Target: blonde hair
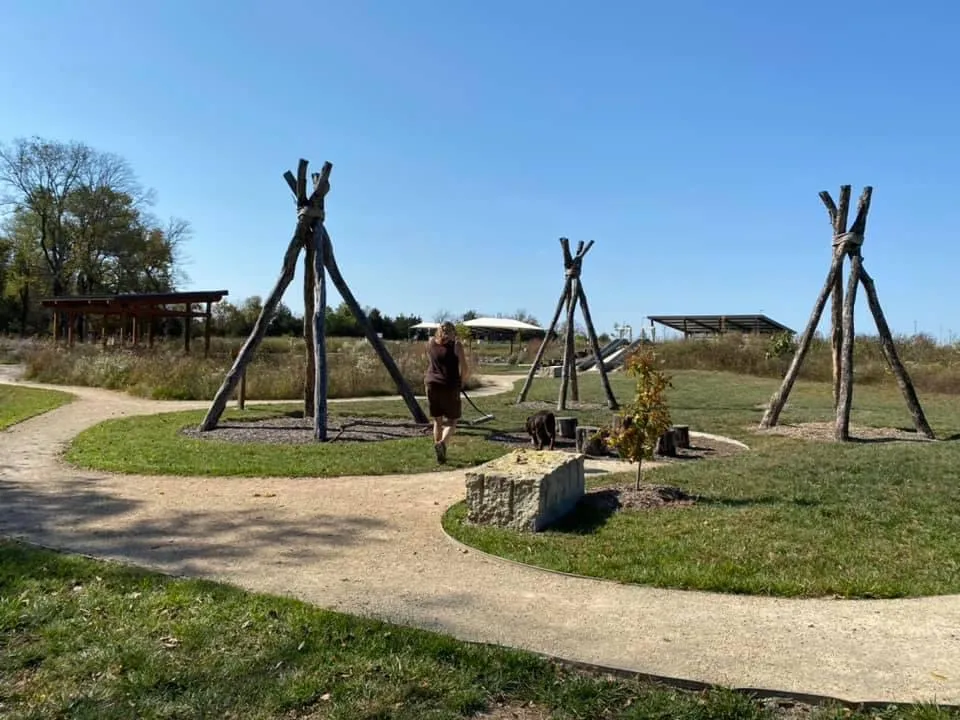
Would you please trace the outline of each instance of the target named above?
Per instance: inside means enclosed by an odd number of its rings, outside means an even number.
[[[451,321],[444,321],[437,326],[432,340],[438,344],[442,344],[448,337],[455,340],[457,337],[457,332],[456,327]]]

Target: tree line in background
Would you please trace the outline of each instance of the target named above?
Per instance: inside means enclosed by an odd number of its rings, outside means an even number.
[[[0,145],[0,333],[28,335],[49,333],[51,314],[40,305],[41,298],[177,291],[187,280],[181,265],[183,245],[191,238],[190,222],[176,217],[162,222],[150,212],[155,200],[154,192],[143,187],[127,160],[76,141],[65,142],[31,136]],[[262,298],[254,296],[236,304],[224,301],[214,305],[213,333],[240,337],[250,332],[262,308]],[[421,316],[401,314],[392,317],[375,308],[366,308],[373,329],[387,339],[409,338]],[[327,310],[326,325],[330,336],[359,337],[363,334],[345,303]],[[303,319],[281,303],[270,324],[268,335],[302,335]],[[434,321],[450,320],[461,323],[480,316],[472,309],[457,317],[445,310],[436,314]],[[182,321],[173,317],[165,322],[164,333],[176,336],[182,332]],[[509,317],[538,324],[530,314],[521,309]]]
[[[113,154],[102,152],[76,141],[61,142],[35,137],[0,146],[0,308],[0,331],[28,334],[46,330],[49,316],[39,305],[39,299],[47,296],[112,294],[126,292],[167,292],[186,280],[180,265],[180,250],[191,234],[189,222],[175,217],[163,223],[151,213],[155,193],[143,187],[126,160]]]

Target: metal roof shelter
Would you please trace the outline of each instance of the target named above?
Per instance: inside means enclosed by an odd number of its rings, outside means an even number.
[[[41,306],[54,309],[54,340],[59,340],[60,316],[67,316],[67,343],[73,345],[73,321],[77,316],[98,315],[103,317],[105,329],[107,316],[120,316],[120,344],[124,342],[127,319],[132,319],[131,337],[133,344],[137,344],[142,331],[142,320],[175,317],[205,319],[204,338],[204,356],[209,355],[212,305],[230,293],[226,290],[153,293],[125,293],[110,295],[84,296],[65,296],[41,299]],[[184,326],[184,350],[189,354],[191,337],[190,323],[186,322]],[[153,322],[147,322],[148,344],[153,346]],[[193,311],[193,304],[206,304],[203,311]],[[106,343],[105,331],[102,340]]]
[[[677,315],[647,316],[651,323],[657,323],[682,333],[684,337],[723,334],[729,332],[749,333],[766,335],[784,332],[795,335],[795,331],[762,314],[745,315]]]

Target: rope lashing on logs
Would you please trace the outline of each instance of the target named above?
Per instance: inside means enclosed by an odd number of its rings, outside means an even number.
[[[862,246],[864,239],[864,234],[851,231],[834,236],[832,245],[835,249],[841,247],[848,253],[853,250],[857,249]]]

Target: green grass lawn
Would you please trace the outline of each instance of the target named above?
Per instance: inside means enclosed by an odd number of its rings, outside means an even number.
[[[318,609],[294,600],[250,593],[222,584],[172,578],[120,565],[52,552],[9,541],[0,541],[0,692],[0,715],[11,720],[62,718],[97,720],[137,718],[228,718],[294,720],[439,720],[468,717],[501,706],[531,712],[518,717],[567,719],[712,718],[797,718],[804,707],[783,709],[723,689],[696,693],[633,680],[616,680],[573,673],[528,653],[463,643],[435,633],[404,628]],[[812,708],[803,718],[951,718],[960,714],[928,706],[861,714],[836,707]],[[531,706],[550,715],[532,714]]]
[[[0,431],[35,416],[55,409],[71,401],[74,397],[68,393],[51,390],[0,384]]]
[[[646,481],[678,486],[703,498],[692,507],[617,513],[606,519],[581,509],[552,531],[530,536],[506,530],[464,525],[464,504],[455,505],[444,518],[445,529],[461,541],[492,553],[547,568],[622,581],[667,587],[792,596],[896,597],[960,592],[960,442],[832,444],[752,434],[776,380],[686,372],[676,374],[670,398],[675,422],[688,423],[692,429],[727,434],[747,442],[753,451],[728,458],[655,467],[645,474]],[[896,388],[872,387],[856,389],[853,421],[870,426],[909,427],[909,416]],[[794,390],[782,422],[825,420],[832,414],[829,386],[802,382]],[[938,437],[948,438],[960,431],[960,408],[950,396],[924,395],[921,399]],[[632,473],[591,483],[633,482]]]

